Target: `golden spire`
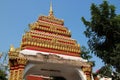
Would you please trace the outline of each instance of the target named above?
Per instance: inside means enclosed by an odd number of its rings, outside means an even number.
[[[13,45],[10,46],[10,51],[15,51],[15,49]]]
[[[52,2],[51,0],[50,5],[49,16],[54,17],[52,6]]]
[[[50,4],[50,12],[53,12],[52,5],[52,1]]]

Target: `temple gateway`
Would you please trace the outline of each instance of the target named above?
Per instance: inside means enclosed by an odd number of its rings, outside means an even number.
[[[68,29],[68,28],[64,26],[64,21],[55,17],[52,9],[52,5],[51,3],[50,8],[49,15],[47,16],[41,15],[43,16],[39,16],[37,21],[31,24],[29,24],[29,31],[25,32],[25,33],[22,37],[22,39],[21,44],[19,48],[13,48],[15,47],[11,45],[11,46],[8,53],[9,57],[9,65],[10,71],[9,80],[92,80],[91,74],[92,70],[92,68],[91,64],[88,63],[88,61],[80,57],[81,52],[80,50],[80,46],[77,42],[77,41],[71,38],[71,33]]]

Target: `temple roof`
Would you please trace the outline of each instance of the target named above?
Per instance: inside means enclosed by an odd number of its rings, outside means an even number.
[[[53,12],[52,3],[50,5],[49,15],[47,16],[43,16],[45,15],[40,16],[37,21],[29,25],[30,29],[30,30],[26,32],[23,36],[21,45],[21,49],[24,50],[24,49],[33,50],[39,51],[47,53],[51,53],[70,56],[75,56],[80,57],[80,52],[81,54],[79,43],[78,45],[77,41],[71,38],[71,33],[68,28],[67,29],[64,25],[64,21],[61,19],[59,19],[55,17]]]

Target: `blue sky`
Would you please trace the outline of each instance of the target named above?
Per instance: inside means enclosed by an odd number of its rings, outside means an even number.
[[[8,51],[11,44],[12,44],[16,47],[19,47],[21,42],[22,36],[24,33],[24,31],[28,30],[28,24],[32,23],[36,21],[40,15],[48,15],[49,12],[50,0],[0,0],[0,37],[0,52],[6,52]],[[82,15],[83,16],[88,20],[90,19],[90,7],[91,3],[99,4],[102,3],[103,0],[52,0],[54,15],[58,18],[63,19],[66,27],[70,30],[72,34],[72,38],[77,40],[77,42],[81,45],[83,45],[87,47],[87,39],[83,33],[85,29],[85,27],[81,20]],[[119,3],[120,5],[120,0],[108,0],[110,4],[112,4],[116,6],[116,13],[120,13],[120,8]],[[99,68],[104,64],[100,62],[102,61],[101,60],[95,57],[92,59],[96,61],[96,67],[93,69],[94,71]]]

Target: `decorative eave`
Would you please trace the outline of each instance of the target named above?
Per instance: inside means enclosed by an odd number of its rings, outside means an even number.
[[[51,38],[55,37],[59,39],[64,39],[66,41],[67,39],[68,42],[72,42],[73,44],[76,43],[76,40],[71,38],[72,37],[68,37],[56,34],[50,33],[44,32],[46,31],[41,31],[31,30],[29,33],[37,35],[41,35],[42,37],[42,35],[47,38],[48,38],[52,37]]]
[[[80,45],[75,42],[71,40],[72,41],[68,40],[62,39],[52,36],[54,37],[52,37],[45,35],[40,35],[33,33],[34,34],[30,33],[26,33],[23,37],[21,47],[23,49],[29,48],[35,50],[33,49],[37,50],[41,50],[41,49],[46,51],[55,52],[57,51],[59,54],[61,51],[62,55],[63,53],[66,54],[70,54],[70,52],[72,56],[73,54],[77,56],[80,56]]]
[[[41,39],[39,38],[46,40],[50,40],[57,39],[58,41],[70,44],[76,45],[77,44],[76,40],[73,39],[69,37],[65,37],[60,35],[49,33],[48,33],[41,31],[38,32],[34,30],[29,31],[31,32],[26,32],[23,36],[23,38],[35,38],[36,36],[37,39]]]
[[[56,17],[47,16],[43,15],[41,15],[38,20],[38,21],[41,20],[52,23],[60,25],[64,25],[64,20],[56,18]]]
[[[63,27],[56,25],[51,24],[47,22],[41,21],[37,22],[34,23],[29,25],[31,30],[44,31],[49,32],[47,33],[52,33],[64,36],[69,37],[71,37],[71,34],[69,30],[65,27]]]

